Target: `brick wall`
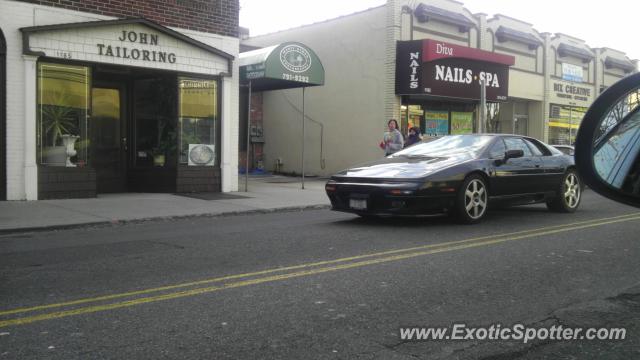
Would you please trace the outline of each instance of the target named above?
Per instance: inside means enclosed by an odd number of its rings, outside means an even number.
[[[103,0],[17,0],[24,2],[36,4],[121,18],[132,17],[143,17],[165,26],[170,26],[197,31],[213,33],[233,37],[238,37],[239,8],[239,0],[111,0],[107,1]]]
[[[44,166],[40,166],[38,170],[38,200],[73,198],[87,198],[96,197],[96,174],[94,170],[90,168],[83,168]]]

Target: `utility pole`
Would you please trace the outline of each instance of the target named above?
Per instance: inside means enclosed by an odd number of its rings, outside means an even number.
[[[486,80],[484,79],[480,79],[480,110],[479,123],[477,127],[477,132],[479,133],[483,133],[486,122]]]

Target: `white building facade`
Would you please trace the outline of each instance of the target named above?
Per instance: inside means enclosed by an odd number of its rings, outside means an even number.
[[[3,114],[3,195],[8,200],[32,200],[54,198],[91,197],[103,192],[147,191],[156,192],[237,191],[238,68],[237,1],[227,1],[235,5],[234,28],[215,30],[188,30],[179,26],[171,26],[159,18],[149,19],[104,15],[119,9],[100,9],[85,1],[86,11],[71,10],[52,5],[36,5],[28,2],[1,0],[0,5],[0,30],[6,43],[2,59],[6,70],[2,76]],[[176,13],[186,17],[187,11],[176,6]]]

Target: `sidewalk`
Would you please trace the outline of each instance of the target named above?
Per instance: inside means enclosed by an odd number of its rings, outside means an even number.
[[[308,208],[328,208],[330,203],[324,191],[326,179],[312,178],[305,178],[305,189],[301,190],[301,179],[297,178],[271,175],[251,176],[249,180],[249,192],[194,194],[175,195],[171,194],[139,193],[104,194],[92,199],[76,199],[31,201],[0,201],[0,233],[61,228],[83,225],[91,225],[163,218],[170,218],[194,216],[212,216],[293,210]],[[239,176],[239,189],[244,191],[244,176]]]

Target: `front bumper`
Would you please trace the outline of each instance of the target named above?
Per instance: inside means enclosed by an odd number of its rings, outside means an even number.
[[[327,193],[332,205],[332,210],[365,215],[388,216],[403,216],[428,215],[447,212],[455,205],[456,191],[451,191],[444,193],[431,189],[420,189],[421,184],[409,183],[370,184],[356,183],[343,183],[329,181],[327,185]]]

